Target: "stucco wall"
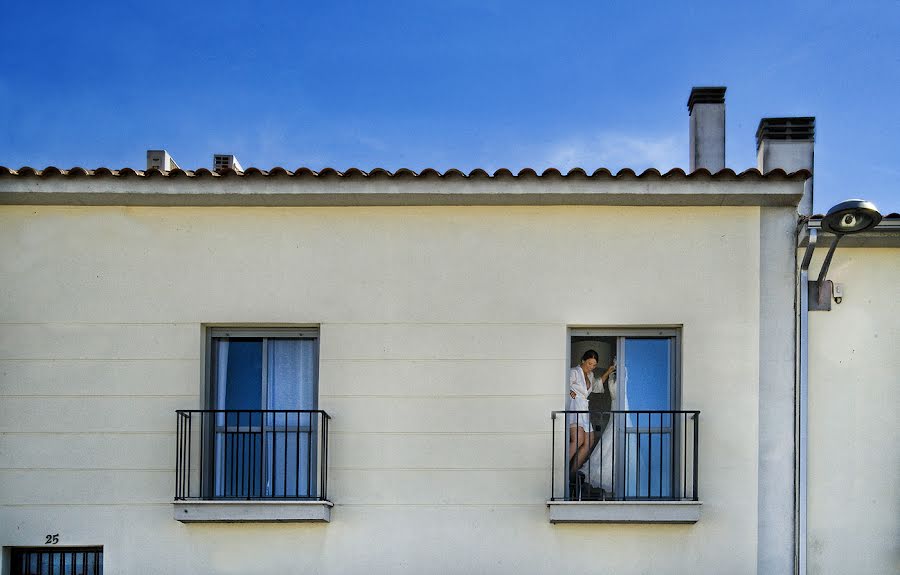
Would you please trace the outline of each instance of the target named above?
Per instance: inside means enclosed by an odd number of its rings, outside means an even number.
[[[42,545],[46,533],[59,533],[62,545],[103,544],[108,573],[270,573],[282,567],[294,572],[344,573],[567,572],[657,572],[756,573],[757,528],[760,212],[759,208],[485,207],[302,208],[114,208],[8,206],[0,208],[0,507],[0,545]],[[336,504],[330,525],[185,525],[172,520],[175,408],[201,408],[203,324],[315,324],[321,328],[320,406],[332,415],[329,495]],[[567,326],[683,326],[683,408],[701,410],[701,521],[694,525],[552,525],[548,522],[550,410],[563,408]]]
[[[810,312],[809,443],[808,476],[808,565],[811,574],[840,574],[847,573],[892,574],[900,571],[900,498],[898,476],[900,469],[900,393],[900,248],[838,248],[827,277],[844,286],[845,297],[840,305],[833,304],[831,312]],[[824,254],[820,252],[811,269],[817,273]]]

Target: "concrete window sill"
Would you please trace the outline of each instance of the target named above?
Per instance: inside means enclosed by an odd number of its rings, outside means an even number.
[[[550,523],[664,523],[687,524],[696,523],[700,517],[702,502],[686,501],[667,501],[661,502],[639,501],[548,501]]]
[[[320,522],[325,523],[330,522],[332,503],[327,501],[177,501],[174,504],[174,519],[184,523],[205,522]]]

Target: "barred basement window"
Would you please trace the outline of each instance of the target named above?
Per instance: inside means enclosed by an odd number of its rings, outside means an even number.
[[[81,547],[55,548],[39,547],[37,548],[13,548],[11,555],[11,575],[103,575],[103,547]]]

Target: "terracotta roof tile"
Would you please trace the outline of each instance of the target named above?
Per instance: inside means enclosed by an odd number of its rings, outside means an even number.
[[[103,167],[92,170],[76,167],[66,170],[51,166],[39,170],[26,166],[16,169],[0,166],[0,177],[44,178],[55,177],[77,178],[84,177],[201,178],[236,177],[269,178],[273,177],[356,178],[455,178],[474,179],[533,178],[648,179],[779,180],[804,180],[810,178],[810,172],[803,170],[787,173],[779,168],[764,174],[753,168],[738,173],[728,168],[712,173],[702,168],[688,174],[678,167],[663,173],[653,168],[647,169],[639,174],[629,168],[624,168],[615,173],[605,168],[600,168],[589,174],[581,168],[574,168],[565,173],[555,168],[549,168],[538,174],[534,169],[524,168],[516,174],[503,167],[491,173],[477,167],[467,174],[457,169],[449,169],[442,173],[429,167],[419,172],[404,168],[391,172],[382,168],[376,168],[368,172],[353,167],[343,172],[330,167],[317,172],[305,167],[290,171],[282,167],[275,167],[267,171],[252,166],[241,173],[230,168],[216,171],[203,168],[194,171],[179,169],[163,172],[155,168],[144,171],[127,168],[116,170]]]

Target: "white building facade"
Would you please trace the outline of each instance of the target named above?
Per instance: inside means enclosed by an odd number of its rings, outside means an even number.
[[[0,535],[4,575],[57,565],[64,572],[161,573],[575,573],[793,573],[797,567],[797,248],[804,231],[797,208],[811,192],[809,171],[711,169],[700,158],[697,172],[522,173],[271,171],[0,170],[0,290]],[[900,249],[889,217],[860,247],[839,248],[831,278],[847,287],[842,304],[812,317],[810,331],[808,558],[810,573],[893,572],[897,565],[897,404]],[[615,486],[600,492],[567,472],[565,413],[569,372],[585,347],[599,348],[602,369],[618,356],[618,397],[612,418]],[[699,92],[692,106],[719,105],[715,94]],[[692,150],[704,146],[702,124]],[[850,550],[866,549],[864,563]]]

